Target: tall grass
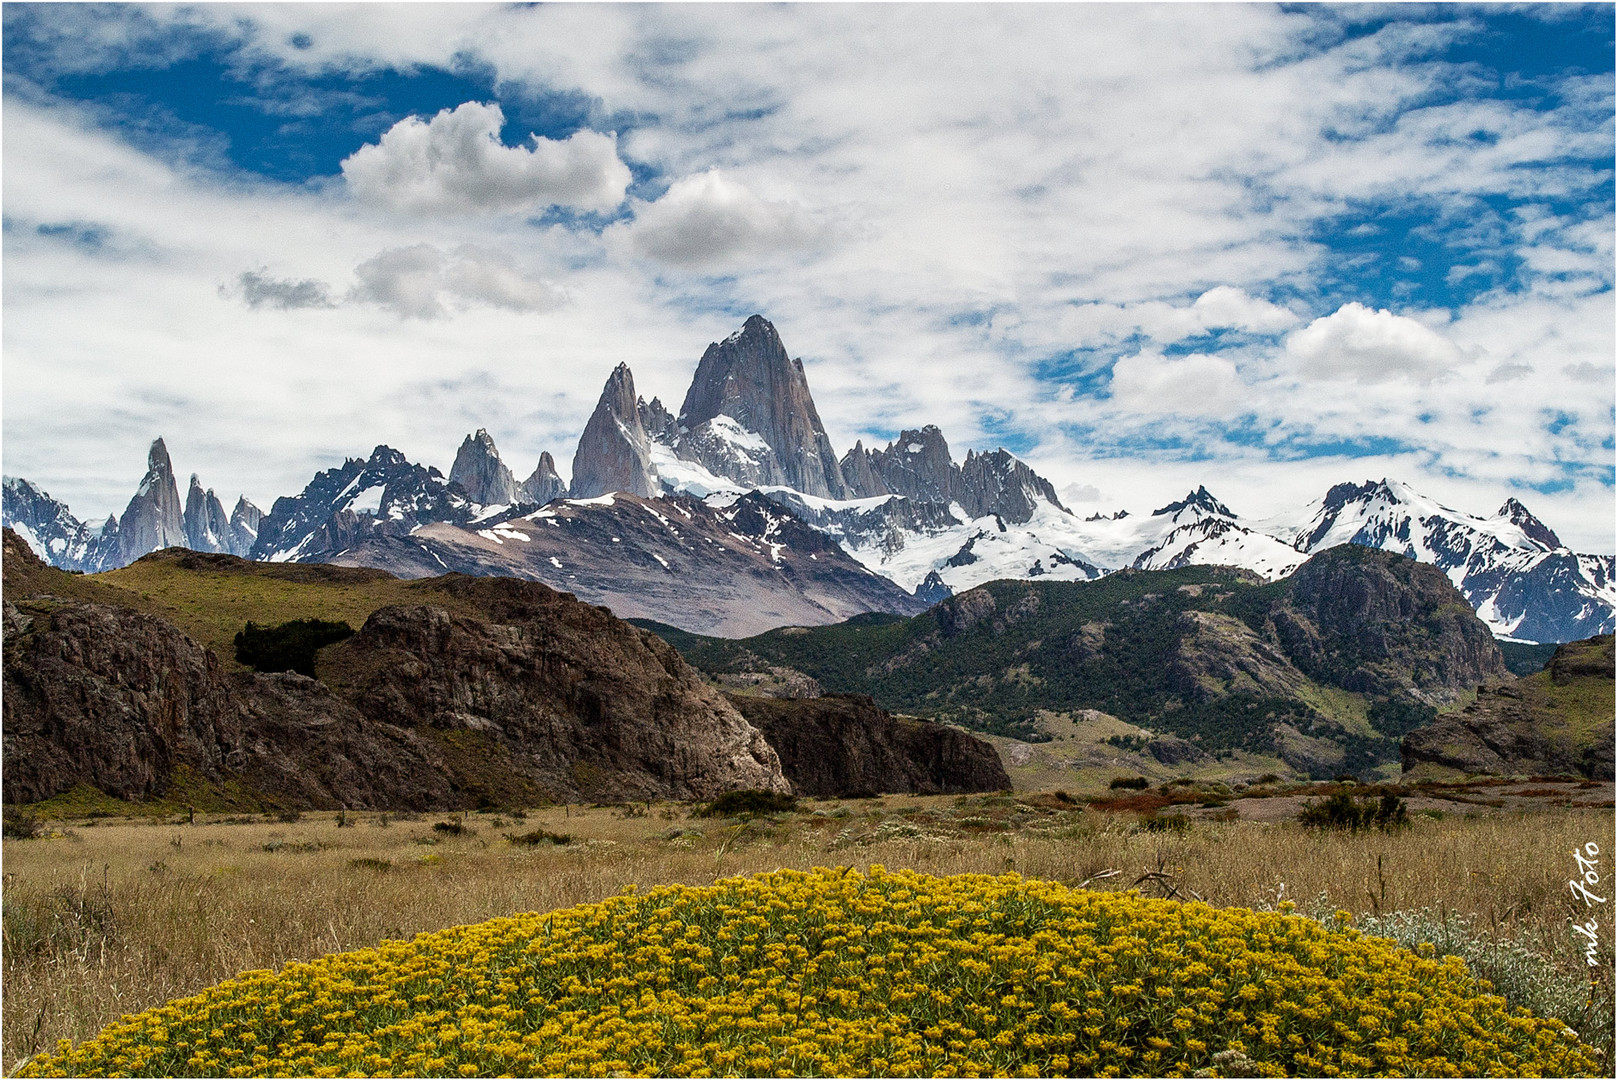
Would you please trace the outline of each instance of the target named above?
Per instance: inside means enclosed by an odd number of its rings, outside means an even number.
[[[1227,905],[1273,908],[1288,900],[1374,918],[1426,909],[1442,920],[1460,915],[1478,940],[1524,943],[1561,974],[1587,979],[1581,945],[1567,929],[1574,907],[1566,883],[1573,869],[1570,850],[1592,840],[1615,852],[1609,811],[1575,811],[1417,821],[1400,833],[1321,834],[1290,823],[1198,823],[1186,833],[1145,832],[1134,817],[1079,810],[1037,814],[991,801],[939,797],[803,804],[800,813],[740,822],[691,818],[687,807],[663,807],[631,816],[610,808],[530,810],[521,824],[470,814],[462,836],[433,831],[433,821],[350,813],[341,829],[334,815],[306,815],[296,823],[172,824],[103,821],[53,838],[4,841],[3,1060],[5,1071],[62,1037],[81,1041],[115,1018],[191,993],[238,973],[520,911],[546,911],[663,883],[705,884],[731,874],[822,865],[910,867],[931,874],[1016,871],[1031,876]],[[572,845],[515,845],[500,837],[540,829],[573,837]],[[1611,935],[1603,926],[1598,989],[1610,1002]],[[982,832],[983,814],[1001,814],[1010,830]]]

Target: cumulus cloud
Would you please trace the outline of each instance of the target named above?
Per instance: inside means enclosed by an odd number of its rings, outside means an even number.
[[[748,260],[808,248],[826,238],[829,229],[799,203],[762,199],[744,186],[724,177],[717,168],[676,181],[656,202],[637,204],[635,220],[627,229],[633,248],[639,253],[659,261],[681,266],[704,267],[735,259]]]
[[[355,268],[359,283],[349,296],[353,300],[381,305],[407,318],[433,319],[448,315],[446,300],[458,301],[457,306],[490,306],[518,312],[550,311],[564,302],[564,294],[548,280],[525,273],[507,255],[467,245],[449,254],[428,243],[385,250]]]
[[[328,308],[334,306],[329,287],[326,283],[313,279],[294,280],[273,278],[263,269],[241,273],[235,286],[243,300],[250,308],[270,308],[284,310],[307,308]],[[230,290],[221,289],[222,293]]]
[[[499,140],[504,118],[500,105],[468,102],[425,121],[412,115],[396,124],[377,143],[364,146],[340,164],[344,178],[355,196],[395,209],[424,214],[463,215],[525,211],[552,205],[603,212],[619,206],[632,176],[617,154],[616,135],[581,130],[561,141],[531,135],[531,147],[505,147]]]
[[[1242,387],[1234,362],[1224,357],[1195,353],[1182,357],[1166,357],[1158,353],[1142,351],[1118,360],[1112,369],[1111,392],[1113,401],[1127,411],[1143,413],[1175,413],[1186,416],[1228,415],[1243,398]]]
[[[1350,302],[1332,314],[1317,319],[1287,338],[1285,349],[1303,375],[1321,379],[1343,379],[1364,383],[1380,383],[1404,378],[1427,384],[1447,373],[1466,360],[1460,349],[1452,341],[1412,318]]]
[[[1215,287],[1202,294],[1192,305],[1192,310],[1199,319],[1202,328],[1209,329],[1231,328],[1257,333],[1273,333],[1285,330],[1296,324],[1298,319],[1294,313],[1270,302],[1250,295],[1241,289],[1226,285]]]

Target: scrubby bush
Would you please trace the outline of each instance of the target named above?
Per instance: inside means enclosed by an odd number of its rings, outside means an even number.
[[[1120,777],[1113,778],[1110,782],[1109,788],[1114,790],[1123,789],[1143,790],[1149,786],[1149,780],[1144,777]]]
[[[8,839],[32,839],[41,835],[42,827],[38,817],[30,811],[14,805],[5,805],[3,812],[3,838]]]
[[[524,914],[257,972],[111,1025],[94,1039],[30,1060],[21,1075],[789,1075],[1601,1075],[1599,1056],[1559,1021],[1513,1011],[1470,975],[1461,959],[1421,957],[1388,941],[1295,916],[1084,891],[1010,875],[937,878],[873,866],[868,877],[848,870],[782,871],[700,887],[670,886],[546,914]]]
[[[1304,826],[1352,831],[1373,828],[1388,830],[1404,827],[1408,824],[1407,810],[1401,798],[1389,792],[1382,795],[1379,799],[1369,798],[1360,801],[1345,792],[1337,792],[1321,802],[1307,803],[1298,814],[1298,819]]]
[[[355,632],[348,623],[311,619],[300,619],[273,626],[260,626],[250,621],[234,638],[235,655],[238,662],[262,672],[295,672],[313,678],[315,674],[314,659],[319,649],[352,636]]]
[[[569,845],[573,839],[571,835],[550,832],[541,828],[519,834],[504,834],[506,840],[514,845],[523,846],[535,846],[542,843],[547,843],[559,846]]]
[[[762,790],[740,790],[723,794],[696,812],[700,817],[742,817],[794,811],[797,803],[795,796]]]

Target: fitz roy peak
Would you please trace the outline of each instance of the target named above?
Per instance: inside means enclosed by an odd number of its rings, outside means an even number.
[[[1613,631],[1617,601],[1617,558],[1573,552],[1515,497],[1488,518],[1449,509],[1394,480],[1338,484],[1299,512],[1260,520],[1242,518],[1204,486],[1167,505],[1079,517],[1063,506],[1050,482],[1003,449],[970,452],[958,463],[936,425],[907,429],[883,448],[858,444],[838,459],[817,414],[802,362],[791,359],[774,326],[755,314],[732,336],[705,348],[677,416],[658,398],[640,399],[626,364],[612,371],[574,452],[570,488],[546,452],[526,481],[517,482],[485,428],[465,437],[447,476],[386,446],[317,474],[299,495],[277,499],[267,515],[242,498],[227,521],[218,498],[194,477],[183,508],[163,440],[153,443],[146,476],[122,518],[88,526],[27,479],[4,480],[4,518],[40,557],[62,568],[94,572],[116,568],[158,547],[176,544],[267,560],[370,566],[411,578],[454,572],[535,579],[626,616],[647,617],[701,633],[741,637],[778,626],[827,624],[866,612],[909,614],[995,579],[1091,580],[1116,571],[1226,564],[1275,580],[1289,576],[1314,554],[1344,543],[1384,549],[1440,568],[1496,635],[1529,641],[1571,641]]]
[[[722,342],[710,344],[701,358],[679,414],[674,448],[678,457],[750,487],[783,486],[816,497],[838,499],[847,497],[843,476],[810,394],[801,360],[790,359],[773,324],[755,314],[738,331]]]

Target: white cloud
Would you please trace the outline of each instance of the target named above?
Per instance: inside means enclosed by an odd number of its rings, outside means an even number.
[[[359,281],[349,298],[386,307],[405,317],[428,319],[446,316],[445,297],[467,304],[492,306],[515,312],[542,312],[562,305],[566,297],[553,283],[524,273],[509,256],[468,245],[460,247],[451,255],[427,243],[386,250],[361,263],[354,272]]]
[[[375,144],[367,144],[341,163],[343,177],[357,198],[411,213],[459,215],[526,211],[556,205],[586,210],[610,210],[622,203],[631,172],[617,156],[616,135],[582,130],[560,141],[532,135],[530,148],[503,146],[499,138],[504,116],[499,105],[467,102],[451,110],[445,109],[427,122],[413,115],[397,123]]]
[[[375,198],[339,184],[300,187],[222,178],[13,94],[7,68],[6,141],[6,464],[73,502],[80,474],[95,473],[83,511],[121,509],[152,435],[190,430],[206,482],[273,499],[342,457],[384,440],[444,468],[464,432],[486,425],[526,468],[543,448],[563,462],[612,364],[627,359],[646,393],[678,401],[704,342],[725,337],[752,310],[770,317],[804,365],[835,445],[938,422],[958,452],[1011,439],[1054,480],[1125,492],[1155,469],[1172,475],[1156,505],[1204,482],[1233,507],[1281,488],[1308,499],[1333,480],[1395,474],[1435,493],[1431,478],[1466,477],[1491,508],[1515,485],[1573,479],[1554,527],[1610,551],[1610,396],[1576,377],[1613,366],[1610,190],[1590,178],[1610,154],[1611,80],[1550,78],[1539,97],[1448,108],[1472,84],[1403,27],[1333,45],[1337,9],[1248,5],[755,5],[284,5],[109,9],[46,5],[65,66],[89,40],[102,66],[165,53],[164,21],[202,24],[249,64],[272,58],[336,83],[371,72],[487,63],[498,91],[589,101],[590,129],[544,152],[590,164],[570,205],[622,205],[625,159],[676,186],[607,233],[516,221],[505,211],[541,206],[513,194],[543,170],[538,144],[504,147],[486,105],[408,122],[353,158]],[[1350,273],[1343,252],[1316,240],[1366,199],[1433,215],[1432,238],[1465,247],[1464,266],[1503,274],[1497,288],[1416,329],[1367,307],[1364,322],[1398,331],[1355,351],[1340,305]],[[1274,338],[1323,315],[1297,336],[1298,346],[1195,341],[1203,360],[1162,358],[1162,348],[1220,328]],[[1298,461],[1308,444],[1403,443],[1396,462]],[[98,251],[35,227],[92,221],[112,239]],[[300,309],[301,284],[330,282],[337,308]],[[1240,403],[1256,416],[1238,447],[1218,422]],[[1488,32],[1486,17],[1468,14],[1446,33]],[[253,311],[240,274],[258,273]],[[464,246],[517,257],[464,258]]]
[[[1226,285],[1216,287],[1202,294],[1192,306],[1192,311],[1199,317],[1200,325],[1208,329],[1231,328],[1260,333],[1272,333],[1284,330],[1296,324],[1298,318],[1293,312],[1262,299],[1253,297],[1241,289]]]
[[[1376,383],[1405,379],[1424,384],[1446,375],[1466,360],[1462,351],[1450,340],[1414,319],[1349,301],[1332,314],[1315,320],[1286,339],[1286,351],[1306,377],[1328,380],[1344,379],[1362,383]]]
[[[1186,416],[1219,416],[1237,410],[1243,399],[1242,387],[1235,364],[1227,358],[1199,353],[1169,358],[1159,353],[1142,352],[1118,360],[1112,370],[1111,390],[1113,402],[1124,409],[1140,413],[1174,413]]]
[[[622,227],[635,251],[660,262],[689,267],[710,267],[797,253],[828,238],[830,228],[798,202],[761,198],[741,184],[727,178],[717,168],[675,181],[661,198],[649,203],[636,201],[634,223]]]

